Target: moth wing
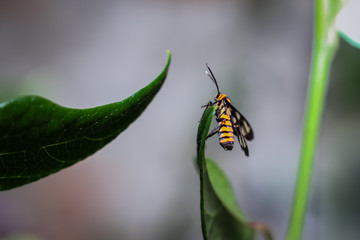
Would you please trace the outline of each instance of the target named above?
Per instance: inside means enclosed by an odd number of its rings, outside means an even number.
[[[249,152],[246,141],[244,137],[240,135],[241,136],[237,135],[238,140],[242,150],[243,150],[246,156],[249,156]]]
[[[228,101],[227,100],[227,104],[230,108],[232,112],[231,116],[232,124],[233,122],[234,131],[237,136],[242,136],[246,138],[247,140],[251,140],[254,138],[254,134],[253,130],[251,126],[244,116]]]

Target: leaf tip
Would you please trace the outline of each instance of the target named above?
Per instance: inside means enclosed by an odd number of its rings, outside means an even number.
[[[167,51],[167,56],[170,57],[171,57],[171,52],[168,48],[167,50],[166,53]]]
[[[164,68],[168,69],[169,66],[171,61],[172,55],[169,49],[168,48],[166,52],[167,54],[167,58],[166,67]]]

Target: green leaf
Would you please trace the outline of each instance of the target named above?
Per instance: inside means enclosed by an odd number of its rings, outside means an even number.
[[[272,239],[271,233],[267,227],[260,223],[250,223],[238,205],[231,185],[226,175],[216,163],[210,159],[206,158],[204,153],[206,140],[212,120],[214,116],[216,108],[215,106],[210,106],[205,112],[199,124],[197,138],[197,163],[200,170],[201,198],[201,212],[202,230],[204,239],[209,240],[219,239],[224,240],[233,240],[231,239],[247,240],[254,239],[255,231],[258,230],[262,232],[267,239]]]
[[[247,221],[243,213],[237,204],[236,201],[231,184],[224,173],[215,162],[208,158],[206,158],[206,169],[202,180],[204,181],[204,199],[203,206],[205,226],[205,233],[208,240],[217,239],[254,239],[254,230]]]
[[[342,9],[339,13],[336,18],[336,24],[338,28],[339,34],[350,44],[355,47],[360,48],[360,34],[358,26],[358,24],[356,24],[360,21],[360,17],[358,13],[360,5],[360,2],[356,0],[348,1],[349,0],[344,0],[339,3],[339,7],[342,7]]]
[[[171,58],[169,50],[168,57],[165,67],[158,77],[148,85],[122,101],[88,109],[74,109],[61,106],[39,96],[23,96],[0,104],[0,190],[5,190],[17,187],[34,181],[72,165],[96,152],[112,140],[138,118],[152,100],[161,87],[166,78]]]

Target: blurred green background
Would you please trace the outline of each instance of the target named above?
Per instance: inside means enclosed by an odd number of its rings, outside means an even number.
[[[255,140],[249,143],[250,157],[246,158],[238,145],[232,152],[224,152],[215,137],[208,140],[207,155],[217,160],[229,176],[234,186],[238,201],[249,218],[268,224],[278,239],[283,239],[287,226],[300,148],[304,110],[311,55],[313,12],[313,1],[260,0],[192,1],[166,1],[162,0],[114,1],[26,0],[0,2],[0,100],[4,101],[23,94],[38,94],[67,107],[83,108],[96,106],[124,99],[154,79],[164,67],[167,49],[171,50],[173,58],[168,77],[162,89],[141,117],[113,142],[86,160],[49,177],[23,187],[0,193],[0,237],[27,236],[31,239],[71,240],[120,239],[134,240],[201,239],[199,200],[199,180],[194,165],[196,128],[203,110],[199,107],[213,99],[217,89],[204,73],[208,62],[218,80],[220,90],[229,95],[234,104],[252,124],[255,132]],[[333,65],[320,137],[304,239],[358,239],[360,230],[357,226],[360,219],[359,196],[357,190],[359,186],[360,152],[358,145],[360,133],[360,51],[341,41]]]

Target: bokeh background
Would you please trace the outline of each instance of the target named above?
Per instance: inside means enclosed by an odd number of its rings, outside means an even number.
[[[0,4],[0,100],[4,101],[23,94],[38,94],[67,107],[83,108],[101,105],[124,99],[153,80],[164,67],[167,49],[171,50],[173,57],[166,83],[148,108],[126,131],[100,151],[78,164],[29,185],[0,193],[0,236],[9,240],[24,235],[27,239],[74,240],[120,239],[133,240],[201,239],[199,200],[199,179],[193,163],[195,155],[197,125],[203,111],[200,107],[214,97],[217,89],[204,73],[207,61],[218,80],[221,91],[227,94],[251,123],[255,132],[255,139],[249,143],[250,157],[246,158],[238,146],[231,152],[222,151],[215,136],[208,140],[207,155],[217,160],[232,181],[238,201],[250,220],[262,221],[272,229],[277,240],[284,237],[290,212],[294,184],[299,155],[311,55],[313,11],[313,1],[259,0],[214,0],[180,1],[150,0],[123,1],[21,0],[17,1],[3,0]],[[359,239],[360,203],[359,188],[360,156],[359,140],[360,132],[360,52],[342,40],[333,65],[320,137],[304,239]]]

